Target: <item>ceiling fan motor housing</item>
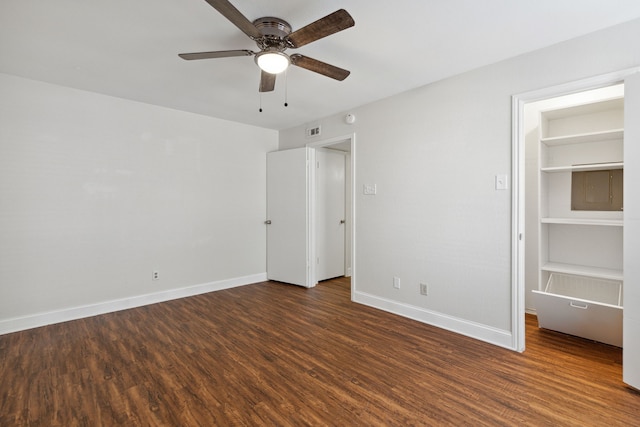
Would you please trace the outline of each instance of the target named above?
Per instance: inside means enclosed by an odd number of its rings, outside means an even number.
[[[265,17],[256,19],[253,23],[263,37],[255,40],[259,47],[264,50],[273,50],[282,51],[289,47],[285,39],[291,32],[291,26],[285,21],[279,18],[273,17]]]

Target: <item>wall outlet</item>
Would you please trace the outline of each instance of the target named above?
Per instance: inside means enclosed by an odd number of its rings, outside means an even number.
[[[420,294],[425,296],[428,295],[428,284],[424,283],[420,283]]]
[[[155,281],[159,280],[159,271],[153,271],[152,274],[152,280]]]
[[[393,280],[393,287],[397,289],[400,289],[400,278],[396,277],[394,277]]]

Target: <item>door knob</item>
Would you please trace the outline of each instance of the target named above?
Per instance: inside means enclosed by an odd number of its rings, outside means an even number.
[[[346,222],[343,218],[341,221],[340,219],[340,224],[345,224]]]
[[[264,223],[268,225],[269,225],[273,222],[270,220],[266,220]]]

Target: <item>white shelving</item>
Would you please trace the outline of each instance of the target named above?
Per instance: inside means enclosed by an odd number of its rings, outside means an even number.
[[[571,275],[592,277],[596,278],[623,281],[623,270],[610,269],[569,264],[548,262],[541,266],[541,270],[548,272],[562,273]]]
[[[612,308],[608,301],[585,301],[573,297],[580,294],[581,286],[596,281],[611,281],[614,287],[618,284],[622,295],[623,272],[622,267],[622,230],[624,223],[622,211],[575,211],[571,209],[571,179],[574,172],[611,170],[624,168],[623,155],[623,98],[613,98],[585,104],[541,112],[539,143],[539,236],[540,260],[538,289],[534,293],[540,326],[567,333],[578,334],[576,329],[570,327],[579,316],[582,322],[591,322],[600,329],[605,318],[617,324],[621,315],[622,303],[621,297],[618,305]],[[617,337],[608,337],[606,331],[598,333],[597,338],[589,335],[592,328],[585,327],[583,336],[618,345],[621,327],[610,328]],[[573,294],[555,293],[555,287],[548,285],[562,277],[563,288],[572,289]],[[592,310],[585,315],[588,308]]]
[[[544,217],[540,219],[542,224],[554,224],[577,225],[602,226],[608,226],[621,227],[625,224],[622,219],[607,219],[585,218],[556,218]]]
[[[575,171],[591,171],[602,170],[619,169],[623,169],[625,163],[621,162],[610,162],[608,163],[584,164],[549,167],[544,167],[540,168],[541,172],[546,173],[572,172]]]
[[[541,138],[540,142],[548,146],[563,145],[596,142],[615,140],[620,140],[623,136],[623,129],[613,129],[609,130],[576,134]]]

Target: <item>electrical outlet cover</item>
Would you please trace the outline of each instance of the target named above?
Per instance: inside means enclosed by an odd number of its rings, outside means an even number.
[[[420,285],[420,291],[421,295],[428,295],[428,284],[422,283]]]
[[[394,277],[393,280],[393,287],[397,289],[400,289],[400,278],[398,277]]]

